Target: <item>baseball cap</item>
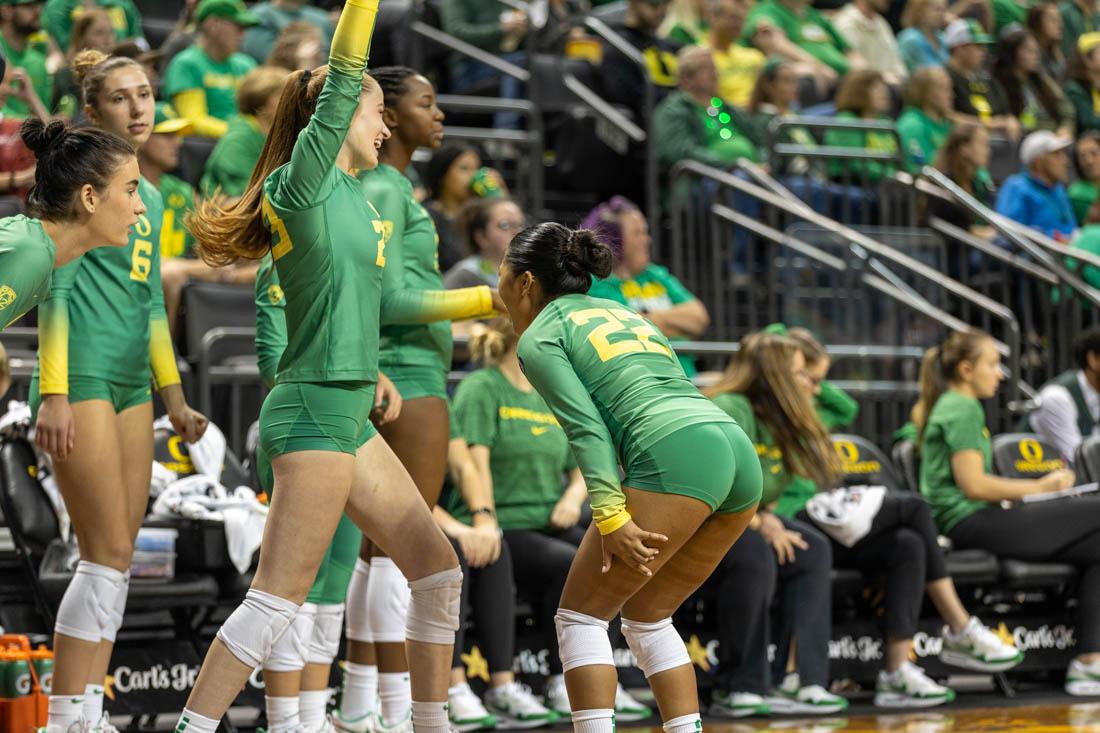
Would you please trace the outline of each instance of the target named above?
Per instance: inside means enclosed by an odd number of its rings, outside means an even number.
[[[945,31],[945,44],[949,50],[959,46],[971,44],[989,45],[994,40],[987,34],[978,21],[971,19],[958,19],[950,24]]]
[[[169,104],[162,102],[156,104],[153,132],[159,134],[167,134],[186,135],[191,131],[192,127],[190,120],[178,117],[175,111]]]
[[[1100,45],[1100,32],[1089,32],[1081,35],[1078,40],[1077,45],[1078,50],[1081,54],[1086,55]]]
[[[241,0],[200,0],[195,12],[195,20],[198,24],[210,17],[217,17],[227,19],[241,26],[253,26],[259,23],[258,17],[248,10]]]
[[[1042,130],[1031,133],[1024,139],[1020,147],[1020,159],[1024,166],[1030,165],[1034,160],[1043,155],[1065,149],[1072,145],[1072,140],[1050,131]]]

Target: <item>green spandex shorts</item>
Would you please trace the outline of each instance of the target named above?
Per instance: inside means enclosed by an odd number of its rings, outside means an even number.
[[[127,409],[151,401],[151,381],[138,385],[127,385],[111,382],[100,378],[73,375],[69,377],[69,404],[90,400],[103,400],[111,403],[117,415]],[[36,374],[32,379],[29,391],[29,401],[32,412],[32,421],[36,420],[41,401],[39,379]]]
[[[427,397],[436,397],[447,400],[446,378],[447,374],[445,369],[419,365],[412,366],[382,366],[381,371],[392,380],[404,400],[409,400]]]
[[[292,382],[276,384],[263,403],[259,419],[260,441],[262,449],[269,460],[288,453],[310,450],[340,452],[354,455],[359,447],[375,435],[376,431],[369,419],[374,399],[374,384],[367,382],[341,382],[319,383]]]
[[[718,513],[733,513],[742,511],[758,504],[762,493],[762,472],[759,459],[751,441],[740,427],[730,422],[696,424],[677,430],[630,460],[623,485],[627,487],[663,493],[679,494],[702,500]]]

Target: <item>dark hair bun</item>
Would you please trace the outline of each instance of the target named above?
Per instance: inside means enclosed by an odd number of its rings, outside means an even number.
[[[572,232],[567,247],[567,256],[564,264],[571,273],[579,276],[588,274],[601,279],[607,277],[612,270],[614,257],[610,247],[600,240],[596,232],[589,229],[579,229]]]
[[[36,158],[41,158],[47,153],[59,147],[62,141],[69,131],[69,124],[58,120],[46,123],[36,118],[28,118],[21,124],[20,135],[25,145],[35,154]]]

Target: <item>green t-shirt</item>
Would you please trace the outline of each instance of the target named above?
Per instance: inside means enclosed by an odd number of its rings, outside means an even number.
[[[1036,4],[1036,0],[992,0],[992,7],[994,19],[994,37],[999,37],[1004,28],[1014,23],[1026,27],[1027,17],[1030,9]]]
[[[528,379],[541,394],[565,430],[586,483],[595,520],[599,522],[618,515],[626,504],[620,483],[619,463],[628,467],[659,440],[686,426],[703,423],[734,422],[696,389],[684,373],[666,338],[634,311],[614,301],[576,294],[555,298],[538,315],[519,340],[518,353]]]
[[[44,299],[49,292],[56,253],[55,243],[46,233],[39,220],[20,215],[0,219],[0,330],[10,325]]]
[[[164,202],[164,212],[161,230],[160,246],[162,259],[189,256],[193,245],[193,239],[184,224],[186,214],[194,209],[195,192],[189,183],[169,174],[162,174],[159,189]]]
[[[1072,57],[1076,50],[1079,37],[1086,33],[1100,30],[1100,12],[1094,9],[1091,13],[1085,14],[1074,0],[1062,0],[1059,6],[1062,18],[1062,46],[1064,55],[1068,59]]]
[[[1083,227],[1076,238],[1071,243],[1070,251],[1080,250],[1100,257],[1100,225],[1092,224]],[[1080,269],[1080,276],[1090,285],[1095,288],[1100,288],[1100,268],[1090,265],[1086,265]],[[1070,257],[1066,257],[1066,266],[1074,272],[1077,268],[1077,261]]]
[[[260,157],[266,138],[253,117],[245,115],[235,115],[229,118],[226,134],[218,140],[205,165],[204,172],[200,182],[200,190],[203,196],[208,197],[220,188],[222,194],[229,197],[238,197],[244,194],[256,164]]]
[[[593,297],[611,300],[627,305],[643,314],[649,312],[666,310],[679,304],[696,300],[695,296],[673,275],[664,267],[651,263],[643,272],[631,279],[624,280],[613,274],[604,279],[594,281],[588,293]],[[697,374],[693,358],[687,355],[679,355],[678,358],[687,376],[691,377]],[[669,341],[686,340],[674,338]]]
[[[924,432],[921,450],[920,482],[921,492],[930,505],[936,522],[941,532],[948,534],[963,519],[988,506],[988,502],[967,499],[955,481],[951,463],[954,454],[967,450],[978,450],[982,455],[985,472],[992,470],[992,454],[990,434],[986,425],[984,410],[977,400],[950,390],[942,395],[931,410]]]
[[[42,15],[42,26],[57,43],[62,50],[68,49],[74,23],[84,12],[85,0],[47,0]],[[118,41],[134,38],[141,38],[144,34],[140,12],[131,0],[95,0],[95,5],[108,13]]]
[[[455,393],[453,410],[461,435],[469,445],[489,447],[494,500],[498,522],[502,529],[539,530],[548,528],[550,515],[563,493],[564,473],[575,465],[565,433],[537,390],[523,391],[513,385],[497,368],[486,368],[474,372],[464,379]],[[458,520],[469,523],[471,518],[469,508],[457,493],[452,498],[450,511]]]
[[[20,67],[25,70],[38,96],[45,106],[52,103],[52,78],[47,69],[47,58],[45,52],[29,42],[22,52],[15,50],[1,34],[0,36],[0,49],[6,59],[9,68]],[[29,106],[14,95],[10,95],[0,112],[6,117],[23,119],[31,115]]]
[[[939,121],[935,121],[919,108],[907,107],[898,118],[897,127],[911,172],[918,173],[924,165],[934,165],[936,154],[946,141],[951,129],[951,122],[945,118]]]
[[[285,298],[271,256],[267,255],[260,262],[255,281],[256,326],[255,343],[259,372],[264,384],[269,388],[274,385],[279,363],[287,344],[287,332],[285,314]]]
[[[294,22],[305,22],[321,30],[323,46],[327,49],[331,41],[334,28],[327,12],[321,9],[307,4],[292,12],[277,6],[271,2],[263,2],[253,6],[249,9],[258,18],[259,24],[246,29],[240,50],[251,57],[258,63],[263,64],[268,58],[280,34],[286,26]]]
[[[824,136],[825,146],[856,148],[863,148],[868,150],[895,153],[897,149],[896,140],[893,135],[886,132],[857,130],[827,129]],[[834,178],[850,178],[853,185],[858,185],[862,182],[874,184],[893,171],[895,167],[892,163],[876,160],[829,160],[828,167],[829,175]],[[836,115],[837,120],[860,120],[854,113],[845,111]]]
[[[781,30],[792,42],[841,75],[846,74],[851,67],[845,55],[851,48],[828,19],[815,8],[807,6],[801,16],[796,15],[778,0],[763,0],[749,11],[741,37],[743,42],[749,43],[756,32],[760,20],[766,20]]]
[[[1081,227],[1086,224],[1089,210],[1100,195],[1100,191],[1094,183],[1082,179],[1078,179],[1069,185],[1068,194],[1078,223]]]
[[[257,65],[252,58],[239,52],[220,62],[213,60],[197,45],[192,45],[175,56],[168,65],[163,84],[163,96],[170,101],[178,94],[191,90],[202,89],[205,93],[208,114],[216,119],[227,120],[237,112],[236,92],[242,78]]]
[[[160,233],[163,211],[162,195],[143,177],[137,189],[147,210],[133,227],[127,247],[99,247],[55,271],[49,296],[41,308],[39,365],[45,373],[42,393],[50,393],[54,376],[64,379],[68,376],[92,377],[127,386],[149,385],[151,380],[150,350],[154,343],[169,337],[160,276]]]
[[[724,393],[714,397],[713,401],[742,428],[753,443],[760,461],[763,475],[763,486],[760,507],[764,508],[778,500],[792,480],[792,476],[783,466],[783,453],[777,445],[764,422],[757,417],[748,398],[739,393]]]

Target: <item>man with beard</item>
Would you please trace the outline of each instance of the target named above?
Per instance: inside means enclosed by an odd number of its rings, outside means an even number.
[[[52,100],[52,80],[47,70],[45,52],[31,41],[31,36],[40,31],[42,4],[39,0],[0,0],[0,49],[10,65],[25,72],[40,99]],[[31,112],[27,102],[22,99],[23,95],[11,94],[0,111],[6,117],[22,119],[30,116]]]

